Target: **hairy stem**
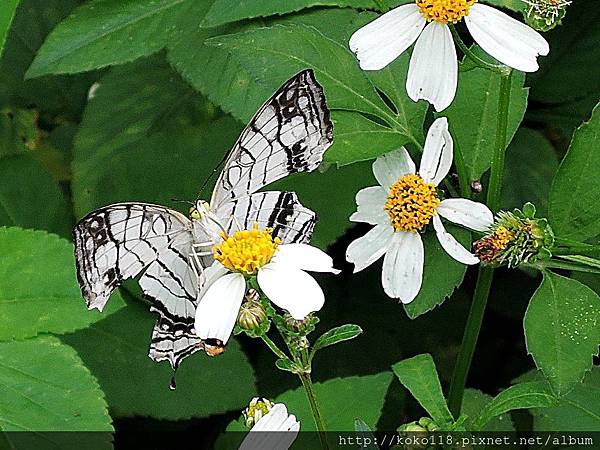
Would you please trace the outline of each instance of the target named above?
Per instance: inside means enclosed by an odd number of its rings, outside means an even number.
[[[323,450],[328,450],[329,448],[326,435],[326,430],[316,396],[310,374],[309,372],[298,373],[300,378],[308,399],[313,417],[319,434],[320,443]]]
[[[472,303],[470,309],[460,350],[453,374],[448,397],[449,408],[456,420],[460,415],[465,386],[481,327],[493,278],[493,269],[480,267]],[[511,72],[501,74],[500,89],[498,107],[498,117],[493,158],[491,167],[490,180],[487,195],[487,206],[493,210],[498,210],[500,204],[505,152],[507,140],[508,111],[510,100],[511,78]]]
[[[275,355],[282,359],[288,360],[289,358],[283,351],[279,349],[275,343],[265,334],[264,334],[260,336],[263,341]]]

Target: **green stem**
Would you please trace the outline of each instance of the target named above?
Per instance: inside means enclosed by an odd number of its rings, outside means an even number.
[[[493,278],[493,270],[485,267],[480,267],[472,303],[470,309],[460,350],[451,381],[448,399],[449,408],[456,419],[460,416],[466,381],[479,335]],[[507,140],[508,111],[510,100],[511,78],[511,71],[501,76],[498,110],[498,117],[494,153],[492,161],[489,185],[487,195],[487,206],[496,212],[500,207],[502,180],[504,169],[504,159]]]
[[[466,198],[471,198],[471,188],[462,152],[456,142],[454,142],[454,161],[458,176],[459,181],[459,185],[461,193],[461,197]]]
[[[309,372],[305,372],[298,374],[300,378],[308,399],[313,417],[319,434],[320,443],[323,450],[328,450],[329,446],[327,441],[325,425],[323,420],[317,400],[310,374]]]
[[[275,343],[265,334],[264,334],[260,336],[263,341],[275,355],[282,359],[287,360],[289,360],[289,358],[283,351],[279,349]]]
[[[505,74],[509,73],[511,69],[504,65],[493,64],[486,61],[481,58],[473,52],[471,50],[464,42],[453,24],[448,24],[449,26],[455,42],[456,42],[463,53],[476,64],[481,67],[501,74]]]
[[[545,269],[550,268],[568,270],[596,274],[600,274],[600,269],[584,265],[566,261],[560,261],[552,259],[547,261],[537,262],[530,266],[542,271]]]
[[[466,381],[481,327],[482,322],[493,277],[493,270],[489,268],[480,267],[476,286],[472,304],[470,309],[460,350],[453,374],[448,397],[448,403],[450,411],[457,420],[460,414]]]

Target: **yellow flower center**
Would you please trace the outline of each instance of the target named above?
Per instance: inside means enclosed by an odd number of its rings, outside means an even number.
[[[426,183],[421,176],[414,174],[410,174],[400,177],[391,187],[384,207],[390,217],[391,224],[396,231],[414,232],[419,231],[425,227],[436,213],[436,209],[440,202],[434,185]]]
[[[263,231],[258,230],[258,224],[255,223],[252,230],[236,231],[233,236],[222,235],[224,242],[213,247],[213,257],[231,271],[238,272],[248,275],[255,275],[261,267],[268,263],[274,254],[276,249],[280,242],[279,238],[272,238],[272,228],[267,228]]]
[[[469,8],[478,0],[415,0],[422,13],[427,21],[436,21],[443,24],[456,23],[469,14]]]

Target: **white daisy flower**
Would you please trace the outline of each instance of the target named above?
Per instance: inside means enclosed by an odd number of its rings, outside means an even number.
[[[424,251],[420,233],[431,220],[440,244],[448,254],[463,264],[477,264],[479,259],[462,246],[445,228],[440,217],[477,231],[486,231],[493,222],[493,213],[483,204],[465,199],[439,199],[436,188],[449,172],[453,158],[453,143],[446,118],[438,118],[428,131],[419,172],[404,147],[377,158],[373,165],[373,172],[380,186],[364,188],[356,194],[357,210],[349,219],[353,222],[365,222],[376,226],[366,234],[351,243],[346,252],[347,261],[355,264],[354,273],[362,270],[384,256],[382,279],[383,288],[388,296],[399,299],[404,303],[410,303],[419,293],[422,282]]]
[[[241,450],[288,450],[296,438],[300,429],[300,424],[294,415],[288,413],[286,406],[282,403],[274,404],[265,400],[259,401],[256,397],[244,413],[247,424],[251,415],[254,416],[250,422],[254,424],[239,448]]]
[[[332,258],[318,248],[305,244],[280,244],[279,238],[273,238],[271,229],[259,230],[256,224],[252,230],[236,231],[233,236],[225,236],[223,242],[215,247],[213,251],[215,261],[205,272],[205,283],[200,295],[200,300],[196,311],[195,326],[196,334],[202,339],[215,339],[226,345],[233,330],[246,289],[246,277],[255,276],[262,291],[277,306],[288,311],[295,320],[303,320],[309,313],[320,310],[324,303],[324,293],[316,281],[306,271],[340,273],[333,266]]]
[[[452,103],[456,93],[458,72],[457,57],[452,35],[447,23],[456,23],[463,19],[473,38],[484,51],[505,65],[524,72],[533,72],[538,69],[537,56],[549,54],[549,44],[537,31],[496,9],[473,0],[415,0],[415,4],[402,5],[386,13],[355,32],[350,38],[349,47],[358,57],[362,70],[380,70],[392,62],[416,41],[410,61],[406,87],[409,96],[414,102],[423,99],[434,105],[436,111],[442,111]]]

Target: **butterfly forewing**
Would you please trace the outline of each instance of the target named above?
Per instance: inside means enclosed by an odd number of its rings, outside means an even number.
[[[226,201],[253,193],[265,186],[292,173],[316,170],[321,162],[325,151],[332,143],[332,127],[322,88],[315,79],[312,70],[304,70],[284,84],[260,109],[242,133],[227,159],[222,172],[216,183],[211,202],[212,208],[217,209]]]

